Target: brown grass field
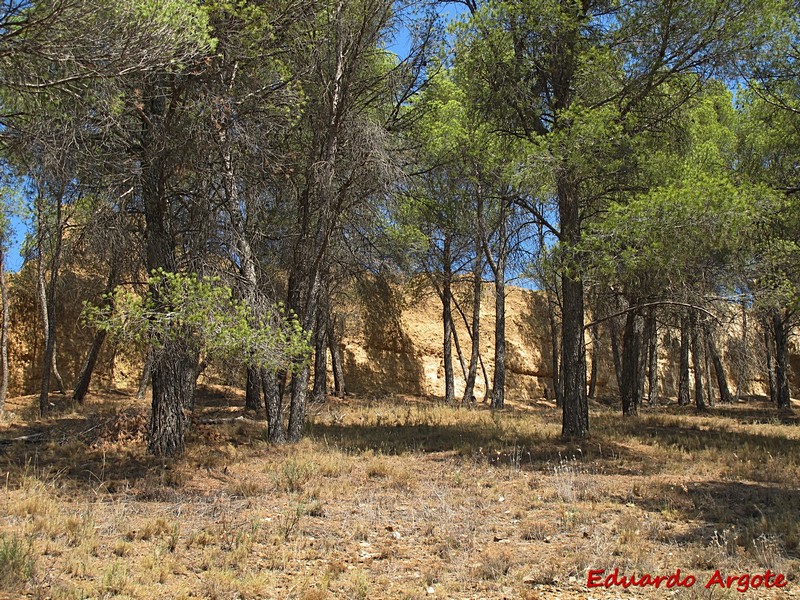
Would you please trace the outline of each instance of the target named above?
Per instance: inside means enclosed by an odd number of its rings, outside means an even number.
[[[704,415],[673,406],[643,411],[640,417],[623,420],[614,408],[592,405],[592,438],[578,445],[560,441],[560,413],[553,405],[513,406],[499,413],[446,407],[420,398],[348,399],[313,408],[306,441],[278,448],[265,443],[261,415],[243,414],[241,394],[227,388],[205,387],[202,392],[186,455],[177,460],[159,461],[145,454],[146,404],[121,391],[96,394],[80,409],[57,399],[53,417],[41,421],[31,417],[32,397],[12,399],[0,427],[0,598],[295,598],[299,599],[508,598],[760,598],[800,596],[800,428],[794,418],[779,419],[774,409],[761,402],[719,407]],[[691,588],[587,588],[589,570],[618,568],[620,576],[692,574],[697,580]],[[786,575],[785,588],[738,590],[704,586],[717,568],[723,577],[771,572]]]

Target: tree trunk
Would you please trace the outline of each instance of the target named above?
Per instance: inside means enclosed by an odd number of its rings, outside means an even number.
[[[88,391],[93,373],[103,344],[107,334],[103,329],[96,332],[96,333],[91,347],[85,359],[73,391],[72,400],[82,404]],[[114,289],[117,283],[117,271],[116,264],[112,264],[109,274],[104,294],[110,294]]]
[[[55,221],[57,230],[53,238],[52,255],[50,261],[50,277],[47,288],[45,289],[43,232],[39,232],[38,282],[40,302],[42,306],[42,312],[45,348],[42,364],[42,374],[39,401],[39,410],[41,416],[49,411],[49,393],[51,372],[56,381],[62,395],[66,393],[65,386],[57,368],[56,351],[56,314],[55,310],[56,292],[60,262],[62,234],[61,223],[62,214],[61,209],[61,194],[58,195]],[[42,219],[40,210],[40,229]]]
[[[707,403],[709,407],[715,407],[715,400],[713,392],[713,387],[711,383],[711,365],[709,347],[709,336],[707,327],[702,327],[703,340],[704,370],[705,384]]]
[[[0,381],[0,413],[4,412],[8,389],[9,382],[8,361],[8,342],[9,320],[9,301],[7,280],[5,270],[5,253],[0,247],[0,297],[2,301],[2,314],[0,322],[0,367],[2,370],[2,378]]]
[[[180,456],[184,451],[185,434],[189,427],[195,388],[197,361],[197,354],[187,351],[179,342],[169,344],[164,350],[164,356],[155,362],[152,372],[152,383],[153,397],[148,450],[151,454],[162,457]]]
[[[776,391],[776,403],[779,410],[783,412],[787,412],[791,410],[790,397],[790,390],[788,382],[788,347],[789,333],[786,325],[786,321],[778,310],[774,310],[771,316],[773,332],[773,336],[775,341],[775,369]]]
[[[586,378],[586,363],[584,337],[584,289],[579,262],[581,258],[572,256],[568,259],[576,263],[565,266],[561,275],[563,312],[562,317],[562,334],[563,390],[562,437],[570,439],[587,437],[589,430],[589,423]],[[569,257],[571,252],[579,247],[581,240],[580,205],[577,185],[568,167],[564,166],[559,172],[557,178],[557,190],[562,241]]]
[[[338,332],[338,320],[336,315],[333,313],[328,323],[328,333],[327,337],[331,357],[331,361],[334,380],[334,393],[336,397],[343,398],[346,394],[346,388],[342,352],[341,344]]]
[[[690,318],[692,353],[692,359],[695,378],[695,398],[696,406],[699,411],[705,411],[706,408],[703,385],[703,367],[704,363],[701,348],[699,327],[698,327],[696,314],[692,313]]]
[[[494,355],[495,365],[492,388],[492,408],[497,409],[504,408],[506,377],[506,364],[505,307],[505,256],[499,256],[497,262],[498,269],[495,278],[495,310],[496,314],[495,335],[495,351]]]
[[[637,394],[636,398],[637,410],[645,397],[645,386],[647,378],[647,361],[649,354],[649,348],[648,341],[645,335],[645,321],[640,313],[637,318],[637,324],[636,328],[637,332],[639,354],[638,359],[637,386]]]
[[[680,346],[679,369],[678,404],[682,406],[689,405],[690,401],[689,384],[690,367],[689,360],[690,326],[690,319],[684,314],[681,318],[681,335]]]
[[[588,398],[594,400],[595,398],[598,371],[599,351],[599,325],[596,323],[591,326],[592,349],[591,360],[591,367],[589,385]]]
[[[442,315],[443,321],[443,352],[445,383],[445,403],[449,405],[454,404],[455,389],[454,388],[454,377],[452,359],[452,349],[453,327],[451,304],[451,281],[452,273],[451,242],[447,237],[444,242],[443,253],[443,274],[442,297],[441,297],[443,309]]]
[[[763,325],[766,356],[766,362],[768,377],[770,401],[777,406],[778,403],[778,384],[776,367],[774,335],[772,330],[773,326],[771,318],[767,317],[764,321]]]
[[[553,391],[557,408],[561,408],[563,404],[563,388],[561,375],[560,334],[555,312],[556,304],[552,297],[552,293],[548,290],[547,294],[548,308],[548,317],[550,329],[550,333],[552,364],[552,369]]]
[[[623,415],[628,416],[638,414],[638,395],[640,390],[639,381],[641,375],[640,370],[641,319],[635,310],[630,310],[627,314],[623,335],[622,368],[622,409]]]
[[[260,373],[258,368],[250,366],[248,366],[246,370],[246,383],[245,406],[246,410],[258,411],[261,406],[261,390]]]
[[[708,350],[714,367],[720,395],[720,402],[726,404],[730,404],[733,400],[728,384],[724,369],[723,364],[712,335],[707,334]]]
[[[163,144],[168,135],[164,124],[168,98],[174,90],[167,86],[162,86],[160,82],[153,85],[142,95],[147,99],[141,121],[141,170],[142,194],[145,218],[146,264],[149,273],[161,268],[168,273],[176,273],[175,238],[171,230],[170,204],[166,188],[167,174],[164,167]],[[186,346],[183,338],[178,342],[171,342],[154,357],[152,368],[152,410],[148,451],[157,456],[177,456],[183,453],[185,432],[189,422],[187,411],[193,407],[198,355],[197,351]],[[158,310],[161,302],[157,288],[148,290]]]
[[[616,317],[612,317],[609,322],[611,342],[612,357],[614,363],[615,375],[619,393],[622,397],[623,380],[622,360],[619,345],[619,332]]]
[[[646,335],[648,342],[648,355],[647,359],[648,367],[648,404],[655,407],[659,404],[658,381],[658,331],[656,319],[653,309],[651,308],[648,315],[646,330]]]
[[[462,401],[462,405],[471,405],[475,403],[474,388],[477,375],[477,370],[480,357],[480,317],[482,282],[483,263],[480,243],[479,239],[475,249],[475,254],[473,268],[473,299],[472,322],[469,331],[471,339],[471,353],[468,374],[467,373],[464,395]]]
[[[317,403],[324,403],[326,398],[327,390],[327,358],[329,319],[325,308],[321,307],[317,321],[317,328],[315,334],[314,369],[314,377],[312,393],[312,402]]]
[[[261,379],[268,425],[268,439],[271,443],[278,444],[284,443],[286,439],[283,421],[282,408],[282,387],[279,380],[285,379],[285,374],[279,374],[262,369],[261,374]]]

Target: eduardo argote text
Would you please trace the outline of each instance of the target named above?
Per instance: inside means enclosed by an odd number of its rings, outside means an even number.
[[[587,588],[641,587],[665,588],[669,589],[682,587],[687,588],[693,587],[698,582],[697,577],[691,574],[682,574],[680,568],[668,575],[652,575],[645,573],[638,576],[634,575],[628,576],[619,573],[619,569],[615,567],[614,571],[608,572],[604,569],[593,569],[588,571],[587,582]],[[762,588],[766,589],[787,587],[788,581],[784,574],[774,573],[768,569],[761,573],[747,573],[731,575],[724,575],[718,568],[705,582],[699,581],[707,589],[717,588],[732,589],[743,593],[749,590]]]

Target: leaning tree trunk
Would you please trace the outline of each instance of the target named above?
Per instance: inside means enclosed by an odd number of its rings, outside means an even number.
[[[681,406],[689,405],[690,401],[689,383],[690,371],[689,355],[690,335],[690,321],[688,316],[684,315],[681,318],[681,334],[680,345],[679,368],[678,403]]]
[[[695,378],[695,401],[697,409],[700,411],[706,410],[703,383],[703,369],[704,363],[700,340],[700,334],[696,315],[692,313],[690,319],[691,332],[692,358]]]
[[[477,375],[477,370],[480,357],[480,316],[483,266],[482,253],[479,239],[475,249],[475,254],[473,268],[473,299],[472,322],[469,331],[471,339],[471,353],[468,373],[466,379],[465,389],[462,401],[462,405],[471,405],[475,403],[474,388]]]
[[[775,341],[775,369],[776,391],[776,403],[779,410],[783,412],[791,411],[790,398],[790,390],[788,380],[788,331],[784,319],[778,310],[774,310],[771,316],[773,332],[773,336]]]
[[[88,391],[93,373],[103,344],[107,334],[107,331],[101,329],[96,332],[92,345],[85,359],[74,388],[72,397],[73,401],[82,404]],[[114,289],[117,283],[117,268],[116,264],[112,264],[109,274],[104,295],[110,294]],[[113,311],[113,306],[110,301],[108,305]]]
[[[730,404],[733,400],[727,380],[722,361],[712,335],[707,334],[708,350],[709,354],[714,367],[719,390],[721,403]]]
[[[8,342],[9,320],[9,304],[8,289],[5,268],[5,253],[0,247],[0,297],[2,301],[2,314],[0,324],[0,368],[2,368],[2,378],[0,381],[0,414],[4,411],[5,403],[8,391],[9,377],[8,366]]]
[[[444,242],[443,251],[443,281],[441,297],[443,310],[442,314],[443,324],[443,352],[445,383],[445,403],[449,405],[454,404],[455,391],[454,386],[454,377],[452,357],[453,323],[452,317],[451,300],[452,289],[451,284],[452,270],[451,247],[451,240],[447,237]]]

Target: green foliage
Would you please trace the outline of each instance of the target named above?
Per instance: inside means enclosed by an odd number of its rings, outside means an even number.
[[[231,288],[220,283],[219,278],[167,272],[157,269],[148,280],[149,291],[145,298],[121,285],[105,298],[106,303],[100,307],[86,302],[83,314],[85,322],[109,333],[120,342],[144,349],[152,348],[156,357],[175,344],[182,344],[193,350],[203,350],[211,360],[247,365],[270,370],[290,369],[309,360],[310,351],[310,333],[304,331],[295,315],[286,313],[282,305],[257,308],[234,297]]]

